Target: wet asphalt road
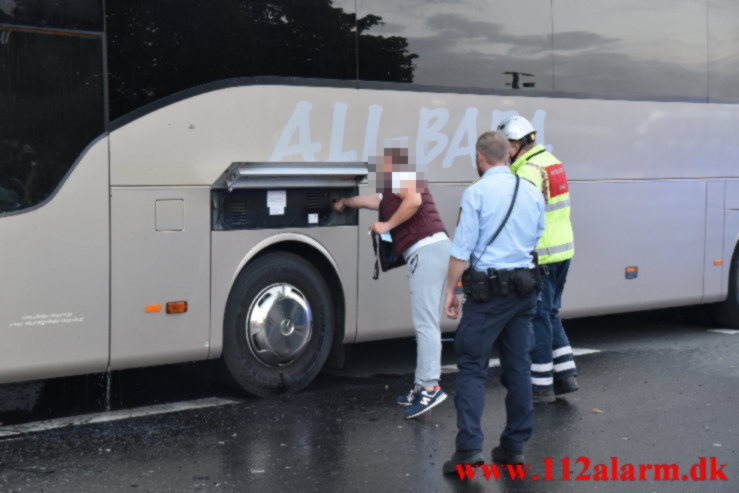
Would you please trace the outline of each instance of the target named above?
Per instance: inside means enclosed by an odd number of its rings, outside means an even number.
[[[215,396],[236,400],[234,404],[0,438],[0,492],[146,492],[421,491],[425,492],[484,491],[520,492],[611,491],[739,491],[739,336],[706,331],[713,326],[698,318],[675,318],[674,313],[652,312],[568,321],[567,326],[573,347],[601,350],[597,353],[577,357],[581,390],[553,404],[535,406],[535,430],[525,453],[531,474],[544,475],[544,459],[552,457],[552,481],[486,480],[479,475],[472,482],[442,476],[441,465],[454,452],[455,412],[451,398],[420,420],[404,420],[394,398],[412,382],[414,343],[408,340],[364,344],[352,347],[346,369],[322,374],[314,384],[298,394],[262,399],[240,397],[219,384],[213,364],[196,364],[114,373],[111,400],[113,410]],[[19,423],[99,411],[104,405],[104,379],[98,375],[46,382],[0,387],[0,431]],[[596,473],[595,464],[609,464],[617,456],[620,464],[678,464],[681,476],[702,457],[716,457],[729,481],[653,481],[621,481],[574,480],[583,467],[576,459],[585,456],[591,463],[588,474]],[[483,425],[487,458],[503,426],[503,391],[494,368],[489,382]],[[455,391],[454,372],[443,375],[442,384],[451,396]],[[571,481],[562,480],[562,460],[569,457]],[[445,343],[445,364],[453,363],[451,343]]]

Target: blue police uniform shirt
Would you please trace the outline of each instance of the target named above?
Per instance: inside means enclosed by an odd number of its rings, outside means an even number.
[[[532,262],[530,252],[534,250],[545,228],[544,204],[542,195],[536,187],[525,179],[521,179],[517,198],[508,221],[494,242],[484,249],[504,218],[512,200],[516,179],[507,166],[497,166],[486,171],[480,179],[468,187],[463,194],[459,219],[450,253],[452,257],[471,263],[478,259],[475,265],[476,270],[484,271],[488,268],[507,269],[526,267]]]

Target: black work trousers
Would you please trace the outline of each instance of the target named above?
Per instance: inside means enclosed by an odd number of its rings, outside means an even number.
[[[533,415],[530,350],[533,344],[532,318],[536,307],[536,293],[523,298],[514,293],[504,297],[496,297],[482,304],[469,299],[464,303],[462,316],[455,340],[455,349],[459,371],[455,397],[458,431],[456,442],[456,450],[482,450],[483,436],[480,421],[484,406],[485,385],[488,373],[489,360],[494,342],[498,345],[502,371],[501,382],[507,390],[505,402],[506,410],[506,426],[500,438],[501,445],[511,452],[521,452],[532,431]]]

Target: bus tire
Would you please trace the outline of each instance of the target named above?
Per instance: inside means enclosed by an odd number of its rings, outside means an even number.
[[[711,314],[716,321],[722,325],[729,328],[739,329],[739,249],[734,253],[730,268],[728,291],[728,295],[725,301],[710,306],[711,310]]]
[[[272,252],[259,257],[243,269],[233,286],[228,299],[224,323],[223,362],[229,375],[238,387],[249,393],[260,396],[301,390],[313,380],[322,368],[331,350],[334,327],[334,313],[332,299],[324,278],[312,264],[296,254],[285,252]]]

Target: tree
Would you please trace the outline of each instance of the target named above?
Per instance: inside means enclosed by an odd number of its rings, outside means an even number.
[[[401,82],[412,82],[416,54],[409,53],[407,39],[396,36],[386,37],[366,33],[370,28],[382,24],[382,18],[373,14],[357,19],[355,14],[333,6],[331,0],[206,0],[185,3],[177,0],[108,0],[106,13],[109,50],[111,116],[115,118],[144,104],[175,92],[209,82],[236,77],[255,76],[274,76],[354,80],[361,79]]]

